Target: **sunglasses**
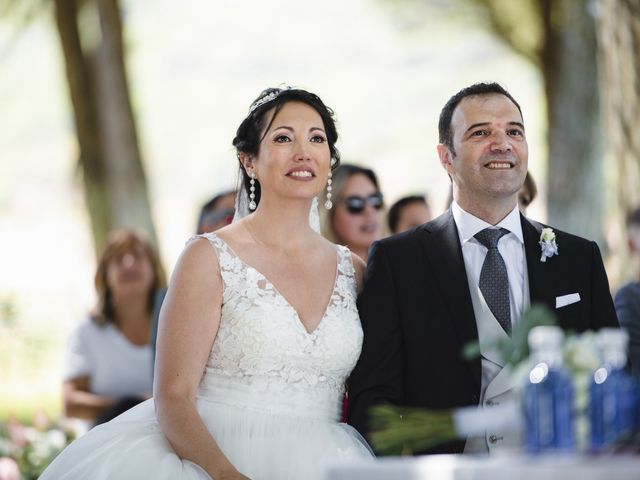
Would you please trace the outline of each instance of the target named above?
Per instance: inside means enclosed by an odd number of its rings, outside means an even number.
[[[343,199],[341,203],[343,203],[349,213],[354,214],[359,214],[363,212],[365,208],[367,203],[376,210],[380,210],[383,206],[383,197],[382,193],[378,192],[365,197],[357,196],[350,196]]]

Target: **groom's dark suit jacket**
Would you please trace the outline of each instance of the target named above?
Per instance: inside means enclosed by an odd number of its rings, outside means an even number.
[[[364,333],[362,353],[349,381],[348,422],[366,436],[369,430],[368,411],[373,404],[384,403],[440,409],[478,404],[481,390],[481,360],[465,360],[461,354],[464,345],[479,338],[457,228],[450,210],[438,218],[411,231],[376,242],[370,252],[364,287],[358,302]],[[521,216],[529,281],[530,301],[545,304],[556,313],[561,326],[566,330],[580,331],[618,324],[601,255],[595,243],[555,229],[558,254],[541,263],[540,233],[544,226]],[[579,302],[556,309],[556,297],[579,292]],[[434,449],[430,453],[463,451],[464,440]]]

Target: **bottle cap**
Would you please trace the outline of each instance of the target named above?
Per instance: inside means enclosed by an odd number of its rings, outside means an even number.
[[[528,335],[528,342],[531,350],[536,350],[542,348],[560,348],[564,340],[564,332],[560,327],[554,326],[538,326],[531,329]]]
[[[619,328],[605,327],[598,330],[596,340],[598,346],[602,351],[609,350],[613,350],[622,352],[626,352],[629,338],[628,334],[626,330]]]

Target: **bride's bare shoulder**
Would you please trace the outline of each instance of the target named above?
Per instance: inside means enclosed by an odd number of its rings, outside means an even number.
[[[223,241],[232,247],[239,243],[242,244],[248,241],[249,239],[246,227],[243,224],[246,219],[242,219],[217,230],[216,229],[215,235],[219,237]]]
[[[214,270],[214,272],[218,270],[218,256],[214,245],[211,238],[208,238],[206,236],[195,236],[188,240],[180,256],[176,265],[176,269],[181,271],[185,270],[189,272],[200,271],[205,272]]]

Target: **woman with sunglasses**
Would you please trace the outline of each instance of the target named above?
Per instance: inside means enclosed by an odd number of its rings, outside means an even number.
[[[383,196],[380,190],[378,180],[373,170],[355,165],[343,163],[333,174],[333,188],[334,208],[327,212],[323,227],[323,234],[330,240],[341,245],[345,245],[353,252],[366,262],[368,257],[368,250],[371,244],[383,236]]]
[[[349,459],[372,459],[372,454],[363,438],[351,427],[338,421],[346,380],[359,356],[364,337],[355,301],[365,265],[346,248],[332,244],[320,235],[315,198],[323,191],[332,192],[332,170],[341,159],[335,145],[338,136],[332,112],[316,95],[301,89],[279,88],[265,90],[252,104],[234,139],[242,183],[232,224],[188,242],[175,268],[160,317],[153,398],[75,441],[55,460],[40,480],[88,479],[247,480],[324,479],[327,465]],[[325,208],[333,207],[329,193]]]

